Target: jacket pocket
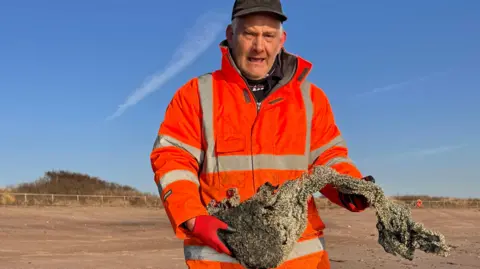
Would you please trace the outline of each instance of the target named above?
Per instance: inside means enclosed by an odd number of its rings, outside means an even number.
[[[231,131],[229,132],[221,132],[216,137],[215,151],[216,157],[216,173],[215,177],[217,180],[220,187],[227,188],[238,187],[240,188],[245,186],[245,179],[246,173],[251,173],[249,169],[251,161],[249,153],[247,155],[245,136],[238,132],[236,133]]]
[[[245,139],[244,135],[232,133],[224,133],[217,135],[216,140],[215,151],[218,156],[231,156],[235,153],[243,154],[245,151]]]

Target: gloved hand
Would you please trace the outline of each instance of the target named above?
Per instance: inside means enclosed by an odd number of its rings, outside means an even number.
[[[367,200],[363,195],[355,194],[349,194],[341,193],[340,191],[339,196],[340,200],[345,207],[351,211],[362,210],[366,209],[369,205]]]
[[[198,238],[207,245],[215,250],[220,253],[224,253],[231,256],[231,252],[225,245],[218,236],[217,231],[221,229],[231,232],[235,232],[235,229],[234,229],[214,216],[206,215],[196,216],[194,226],[192,232],[193,235]]]
[[[355,194],[349,194],[341,193],[340,191],[339,196],[340,200],[344,206],[348,209],[352,211],[360,210],[364,210],[370,206],[367,200],[363,195]],[[362,180],[369,181],[375,183],[375,179],[371,176],[367,176],[367,177],[362,178]]]

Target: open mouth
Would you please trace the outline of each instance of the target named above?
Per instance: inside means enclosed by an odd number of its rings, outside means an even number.
[[[254,63],[263,63],[265,60],[265,58],[255,57],[248,57],[248,61]]]

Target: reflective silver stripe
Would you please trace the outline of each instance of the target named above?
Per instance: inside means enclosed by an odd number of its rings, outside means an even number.
[[[207,246],[199,246],[186,245],[184,248],[184,254],[185,260],[198,260],[218,262],[233,263],[239,263],[237,260],[230,256],[222,253],[219,253],[213,249]],[[291,260],[325,250],[325,242],[323,237],[321,238],[316,238],[296,243],[293,249],[286,260],[286,261]]]
[[[160,196],[162,193],[163,189],[165,189],[168,185],[178,181],[185,180],[191,181],[199,186],[200,185],[198,177],[193,173],[191,171],[185,170],[173,170],[164,174],[159,180],[159,186],[158,186]]]
[[[304,80],[301,85],[301,90],[303,101],[305,106],[306,118],[306,124],[305,151],[306,164],[310,164],[311,160],[307,159],[310,157],[311,134],[311,129],[313,114],[313,104],[310,93],[311,91],[311,83],[308,81]],[[303,169],[308,169],[308,167],[307,167]]]
[[[219,156],[210,160],[211,164],[206,172],[212,173],[215,172],[220,172],[241,171],[252,170],[252,159],[255,169],[255,170],[264,169],[287,170],[304,170],[308,169],[308,164],[304,155],[281,155],[259,154],[253,156],[245,155]]]
[[[262,154],[252,155],[255,170],[262,169],[288,170],[308,170],[308,161],[304,155],[278,155]]]
[[[230,256],[222,253],[220,253],[211,248],[207,246],[200,246],[186,245],[188,246],[184,246],[184,254],[185,260],[193,260],[212,261],[216,262],[235,263],[239,263],[238,260],[237,260]]]
[[[170,136],[162,135],[158,135],[155,141],[153,149],[156,149],[164,147],[169,147],[171,146],[179,148],[184,150],[191,154],[197,161],[199,164],[203,162],[203,159],[204,155],[203,151],[199,149],[180,141]]]
[[[213,100],[213,91],[214,91],[212,74],[208,73],[199,77],[198,78],[198,89],[199,93],[200,105],[202,112],[203,116],[202,116],[204,135],[207,145],[204,162],[202,166],[202,172],[215,171],[215,156],[214,147],[215,145],[213,129],[213,111],[214,107]]]
[[[326,151],[332,148],[337,146],[346,147],[346,143],[342,136],[340,135],[330,141],[326,144],[310,152],[310,164],[313,164],[317,158],[323,154]]]
[[[325,250],[325,240],[322,236],[322,238],[317,238],[300,242],[297,242],[297,243],[292,251],[289,255],[286,261],[302,257],[317,252]]]
[[[329,160],[325,163],[325,166],[332,166],[341,163],[348,163],[354,165],[356,164],[350,158],[346,157],[335,157]]]

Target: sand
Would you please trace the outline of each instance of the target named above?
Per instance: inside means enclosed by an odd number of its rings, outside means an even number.
[[[0,268],[22,269],[37,268],[69,268],[73,269],[86,268],[122,269],[127,268],[186,268],[183,258],[182,242],[174,237],[166,216],[162,209],[111,207],[12,207],[0,207]],[[480,209],[412,209],[412,216],[429,227],[443,233],[449,244],[453,245],[451,255],[446,258],[417,251],[415,260],[410,261],[387,254],[377,242],[376,218],[372,209],[362,213],[353,213],[339,209],[321,209],[320,213],[327,226],[326,233],[326,241],[333,269],[352,268],[359,269],[380,268],[480,268]]]

